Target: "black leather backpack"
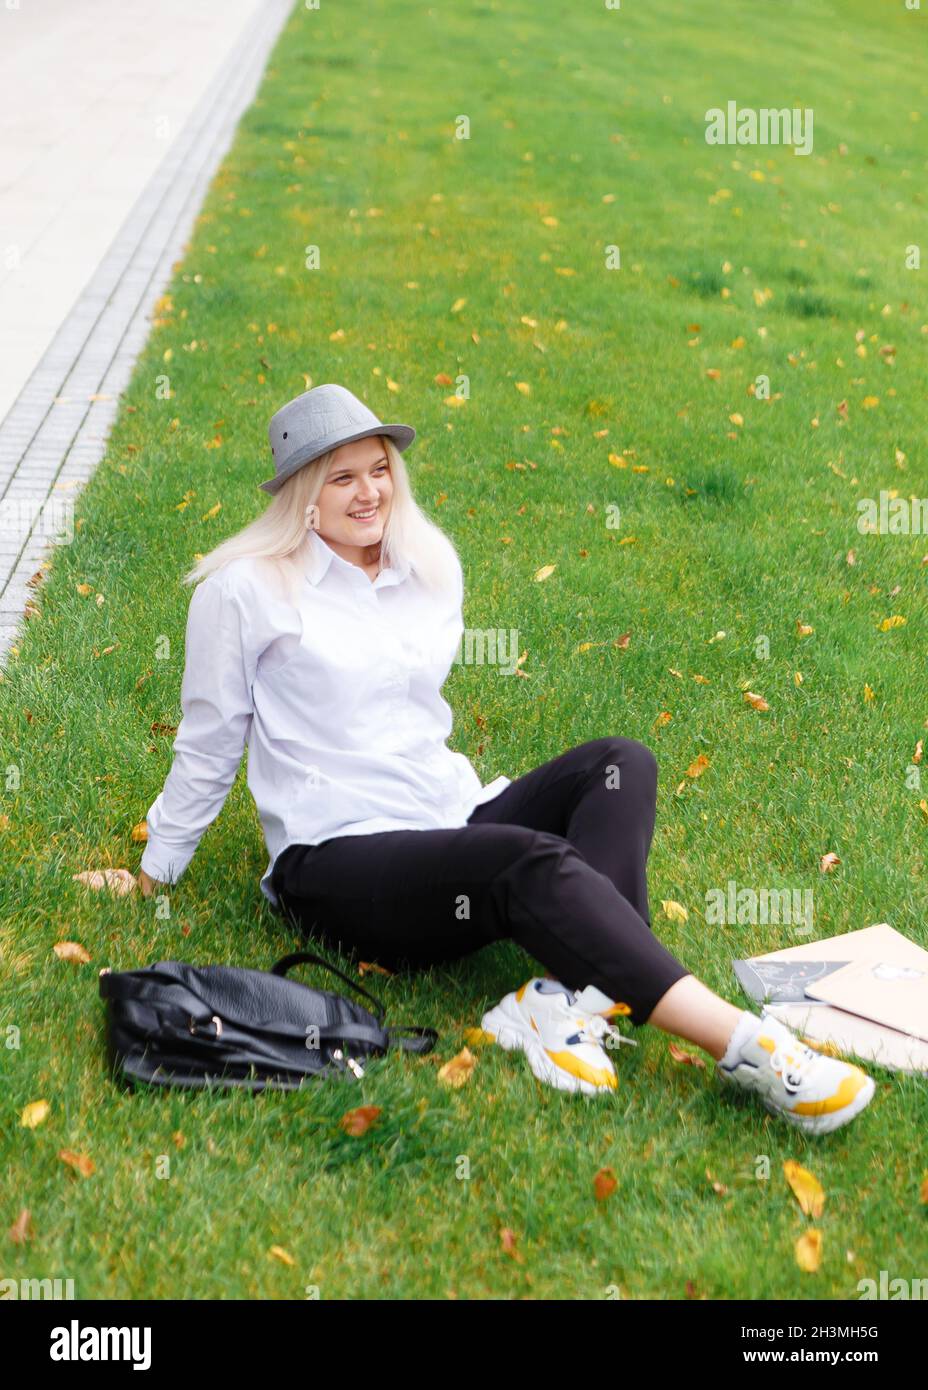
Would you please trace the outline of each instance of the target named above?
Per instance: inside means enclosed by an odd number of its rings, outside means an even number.
[[[430,1028],[385,1028],[383,1005],[370,993],[320,957],[300,951],[282,958],[268,972],[224,966],[196,966],[176,961],[162,961],[134,971],[100,971],[99,994],[106,1001],[109,1060],[113,1076],[129,1084],[137,1081],[166,1086],[296,1090],[306,1078],[333,1075],[345,1080],[359,1079],[365,1073],[360,1059],[384,1055],[391,1046],[418,1053],[430,1052],[439,1035]],[[376,1016],[359,1004],[334,993],[310,988],[286,976],[292,966],[304,962],[324,966],[374,1005]]]

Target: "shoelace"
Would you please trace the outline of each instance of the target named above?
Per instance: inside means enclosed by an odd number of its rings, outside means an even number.
[[[626,1037],[603,1016],[592,1012],[579,1020],[581,1026],[579,1032],[580,1037],[587,1041],[599,1043],[606,1035],[610,1036],[620,1044],[622,1043],[637,1046],[637,1041]]]
[[[785,1088],[792,1092],[797,1091],[807,1077],[809,1067],[817,1060],[819,1055],[799,1042],[784,1042],[776,1046],[770,1058],[770,1063],[773,1069],[780,1072]]]

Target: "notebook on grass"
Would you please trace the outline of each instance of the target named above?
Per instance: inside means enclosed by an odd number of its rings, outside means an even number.
[[[928,961],[923,965],[908,964],[879,957],[852,962],[828,976],[807,983],[805,992],[813,998],[928,1042]]]
[[[808,1000],[804,1003],[767,1004],[769,1012],[811,1042],[834,1047],[841,1055],[872,1061],[892,1070],[928,1072],[928,1043],[894,1028],[888,1028],[821,1001]],[[857,961],[877,956],[921,968],[928,964],[928,952],[884,922],[870,927],[828,939],[809,942],[759,956],[756,960],[827,960]]]

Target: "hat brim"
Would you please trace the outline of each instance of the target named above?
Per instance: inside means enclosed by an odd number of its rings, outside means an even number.
[[[280,472],[272,478],[261,482],[258,486],[263,490],[270,493],[276,493],[287,480],[308,463],[337,448],[361,439],[381,435],[388,435],[393,441],[401,453],[417,438],[415,428],[401,424],[383,424],[353,433],[347,436],[329,440],[310,452],[306,452],[286,461]]]

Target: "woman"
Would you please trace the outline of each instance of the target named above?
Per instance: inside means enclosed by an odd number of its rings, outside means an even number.
[[[148,838],[139,873],[143,892],[177,880],[221,808],[248,745],[248,783],[258,807],[271,860],[260,886],[272,904],[322,941],[393,967],[448,961],[508,936],[550,972],[530,979],[484,1015],[481,1026],[505,1048],[522,1049],[538,1079],[561,1089],[596,1094],[614,1090],[617,1078],[609,1052],[623,1037],[607,1020],[620,1014],[689,1040],[715,1057],[719,1076],[737,1088],[757,1092],[769,1110],[810,1133],[824,1133],[852,1120],[873,1095],[873,1081],[858,1068],[810,1050],[774,1017],[741,1010],[711,992],[658,941],[650,927],[645,868],[655,821],[656,760],[644,744],[618,736],[587,741],[513,780],[503,775],[484,788],[467,758],[447,748],[452,713],[440,693],[463,634],[461,567],[452,543],[421,511],[411,495],[402,454],[416,436],[410,426],[383,423],[346,388],[328,383],[302,394],[276,413],[268,426],[276,475],[260,485],[275,497],[260,518],[205,556],[185,579],[202,581],[190,600],[179,726],[171,772],[147,816]]]

